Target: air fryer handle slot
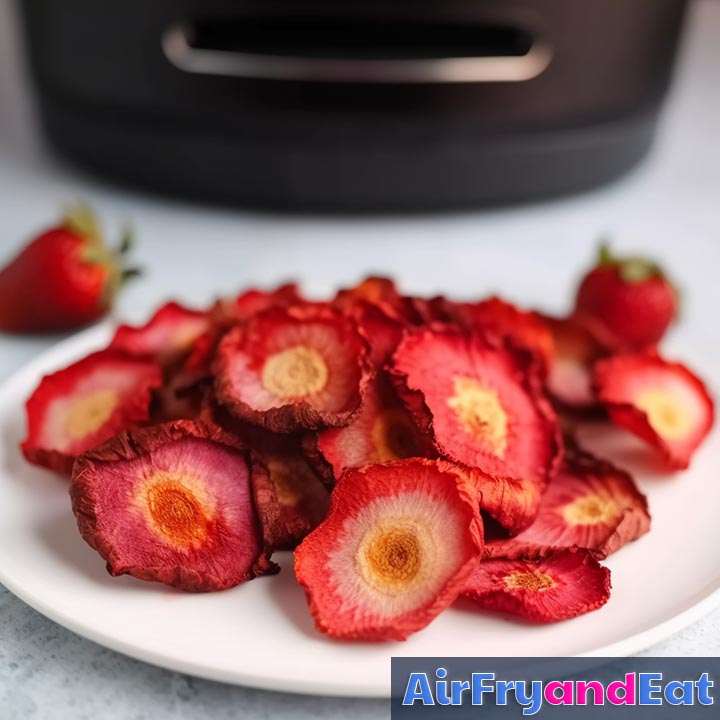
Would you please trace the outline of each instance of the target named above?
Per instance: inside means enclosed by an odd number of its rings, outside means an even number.
[[[552,55],[549,45],[527,33],[510,28],[441,28],[423,25],[390,27],[365,23],[366,40],[361,27],[348,21],[345,25],[302,25],[293,27],[255,20],[227,22],[208,28],[207,24],[179,23],[169,27],[161,40],[165,56],[172,65],[187,73],[269,80],[382,84],[393,83],[483,83],[527,81],[540,75],[549,65]]]

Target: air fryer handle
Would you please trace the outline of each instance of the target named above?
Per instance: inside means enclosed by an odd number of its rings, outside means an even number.
[[[380,84],[395,83],[479,83],[527,81],[540,75],[548,66],[552,57],[550,46],[536,39],[527,53],[517,56],[499,56],[384,59],[308,57],[200,48],[193,47],[189,42],[187,29],[181,24],[175,24],[167,30],[162,39],[162,47],[167,60],[177,68],[188,73],[270,80]]]

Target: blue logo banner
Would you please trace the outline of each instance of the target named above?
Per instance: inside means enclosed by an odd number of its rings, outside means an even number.
[[[720,718],[720,658],[392,658],[392,720],[410,720],[415,718],[447,720],[464,720],[472,718],[533,718],[547,720],[577,718],[619,720],[638,718]]]

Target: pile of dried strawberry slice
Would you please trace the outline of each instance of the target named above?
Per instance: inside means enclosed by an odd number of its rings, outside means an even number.
[[[295,571],[319,630],[339,639],[399,640],[420,629],[462,595],[481,607],[539,622],[567,619],[602,606],[611,594],[609,572],[599,561],[650,530],[648,503],[627,472],[582,450],[571,435],[573,423],[586,413],[605,418],[647,442],[670,468],[685,468],[713,423],[713,402],[701,381],[689,369],[661,357],[656,344],[667,325],[667,301],[655,323],[648,320],[663,284],[654,265],[628,278],[605,257],[600,284],[622,290],[598,332],[596,281],[584,281],[582,306],[568,318],[549,318],[494,297],[477,303],[403,296],[389,279],[371,278],[325,302],[308,301],[293,284],[268,292],[252,290],[199,311],[168,303],[144,327],[120,327],[108,348],[44,379],[27,403],[28,435],[22,450],[31,462],[71,475],[72,504],[82,536],[106,561],[111,575],[126,574],[191,591],[221,590],[279,569],[270,559],[275,550],[295,550]],[[652,346],[639,346],[637,331],[625,343],[621,303],[629,297],[628,312],[641,312],[652,334]],[[654,301],[646,308],[641,299],[650,276]]]

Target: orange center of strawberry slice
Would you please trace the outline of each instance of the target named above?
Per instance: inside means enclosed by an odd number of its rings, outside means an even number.
[[[329,373],[327,365],[321,354],[313,348],[304,346],[296,346],[271,355],[266,360],[262,369],[261,381],[264,388],[273,395],[282,400],[288,400],[302,398],[320,393],[327,385]]]
[[[456,377],[454,381],[454,395],[448,399],[447,404],[456,414],[462,426],[467,433],[481,440],[488,445],[493,453],[500,458],[504,457],[507,445],[508,429],[508,417],[500,401],[497,391],[483,385],[475,379],[470,378]]]
[[[620,512],[616,503],[610,498],[597,495],[588,495],[578,498],[562,507],[561,512],[566,522],[571,525],[585,525],[608,524],[615,522]]]
[[[108,389],[102,389],[84,395],[73,401],[70,407],[65,420],[65,431],[68,437],[74,440],[79,440],[98,431],[110,418],[118,403],[118,396],[115,391]]]
[[[418,455],[413,429],[409,419],[401,409],[391,409],[381,414],[376,420],[372,429],[372,439],[378,458],[378,462],[383,462],[411,457]]]
[[[211,515],[205,491],[198,479],[186,475],[176,476],[164,473],[159,473],[146,479],[136,494],[137,501],[143,511],[150,528],[166,542],[180,549],[198,548],[208,539]]]
[[[504,583],[508,589],[519,589],[537,592],[549,590],[557,585],[556,581],[548,574],[536,570],[530,571],[517,571],[507,575],[504,579]]]
[[[397,595],[408,590],[409,587],[421,580],[427,537],[423,538],[422,526],[411,518],[389,518],[376,524],[368,530],[361,540],[356,555],[356,563],[359,574],[366,582],[377,590],[388,595]]]
[[[650,425],[661,437],[672,440],[684,438],[693,427],[693,419],[687,409],[677,397],[664,389],[650,389],[640,394],[636,402],[637,406],[646,413]]]

